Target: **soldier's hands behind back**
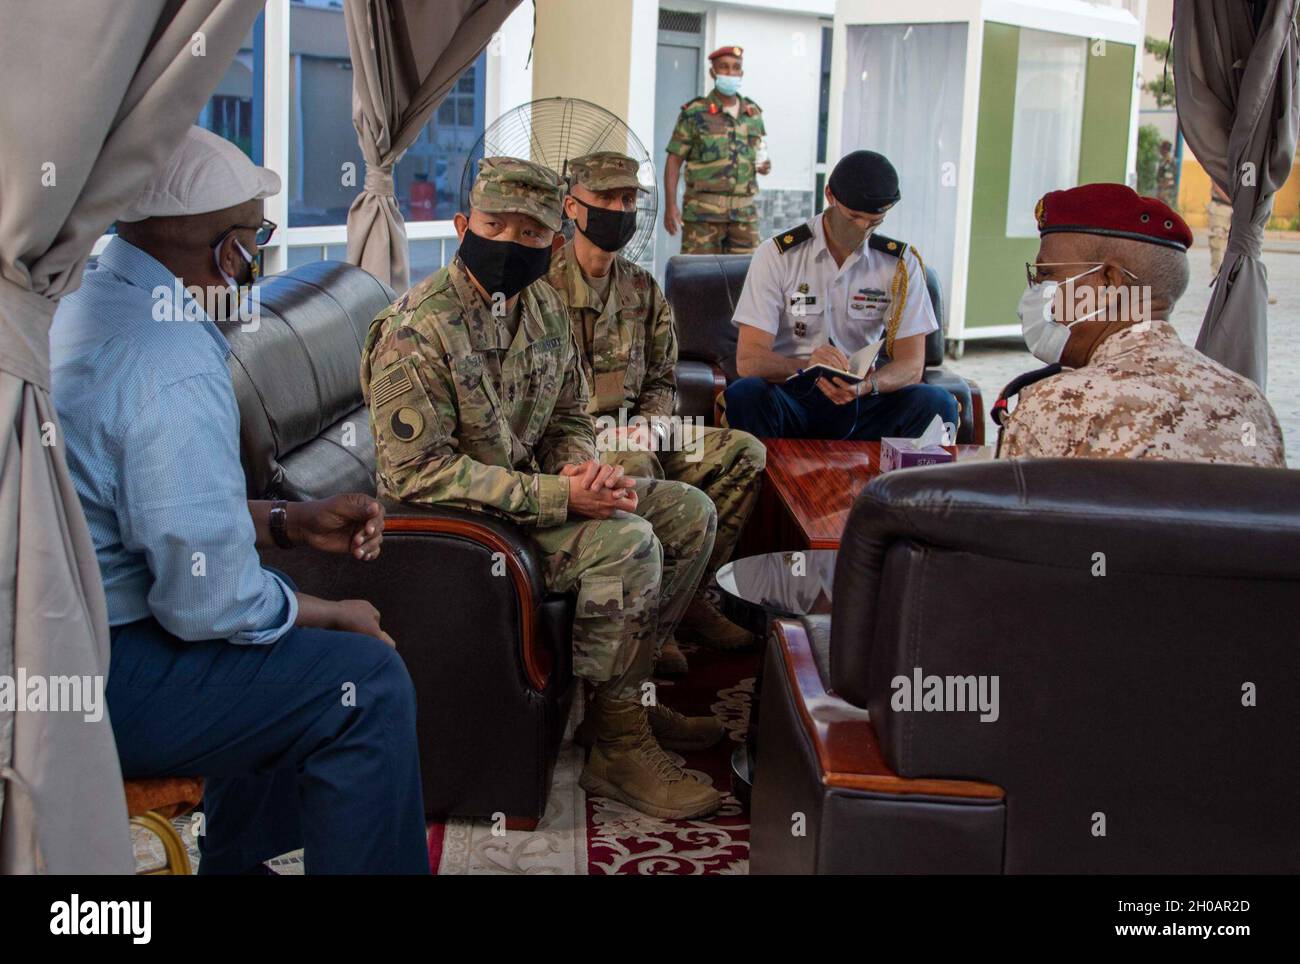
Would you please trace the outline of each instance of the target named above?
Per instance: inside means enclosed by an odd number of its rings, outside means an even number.
[[[666,204],[664,212],[664,217],[663,221],[665,229],[669,235],[676,235],[682,223],[679,211],[675,204]]]

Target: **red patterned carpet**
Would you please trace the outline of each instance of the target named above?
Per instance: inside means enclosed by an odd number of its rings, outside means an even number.
[[[755,653],[728,654],[682,645],[692,669],[685,679],[659,682],[658,695],[663,702],[688,715],[715,714],[727,728],[728,738],[710,750],[681,755],[678,760],[696,776],[729,793],[720,811],[712,819],[675,821],[649,817],[607,798],[588,797],[576,784],[583,765],[583,751],[567,741],[562,747],[547,813],[536,829],[526,831],[494,829],[487,820],[454,820],[429,827],[430,867],[440,874],[744,874],[748,872],[748,815],[730,793],[730,755],[744,738],[759,655]]]
[[[605,798],[588,798],[577,784],[585,758],[582,750],[566,740],[560,752],[547,811],[537,828],[526,831],[495,827],[487,820],[457,819],[429,826],[430,868],[441,874],[745,874],[748,870],[748,816],[730,795],[717,815],[707,820],[671,821],[652,818]],[[690,715],[715,714],[727,728],[728,738],[711,750],[688,754],[678,759],[697,776],[726,791],[730,791],[730,755],[744,737],[758,659],[757,653],[727,654],[682,645],[691,663],[691,673],[681,681],[659,681],[659,697],[668,705]],[[163,862],[162,846],[152,834],[132,830],[139,867],[153,867]],[[173,821],[189,849],[192,868],[197,869],[198,856],[193,817],[185,816]],[[302,874],[301,850],[268,862],[278,874]]]

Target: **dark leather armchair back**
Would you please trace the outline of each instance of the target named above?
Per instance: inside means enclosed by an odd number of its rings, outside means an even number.
[[[368,416],[361,396],[358,360],[371,320],[394,299],[391,289],[362,269],[342,262],[315,262],[263,280],[261,287],[261,309],[257,323],[221,325],[231,347],[230,369],[241,414],[241,455],[248,478],[250,499],[280,497],[296,500],[319,498],[346,491],[375,492],[374,468],[375,452]]]
[[[1006,872],[1300,872],[1300,769],[1295,764],[1294,735],[1300,722],[1300,650],[1293,637],[1300,615],[1300,472],[1122,459],[989,462],[892,472],[871,482],[854,506],[838,556],[830,647],[830,678],[838,696],[868,709],[888,763],[900,776],[965,778],[997,784],[1006,790]],[[977,712],[904,711],[891,701],[918,672],[924,677],[997,679],[997,720],[982,723]]]
[[[680,255],[670,258],[665,275],[665,295],[673,309],[679,344],[679,358],[720,365],[730,383],[738,377],[735,366],[737,329],[731,322],[751,260],[751,255]],[[926,283],[939,327],[927,337],[925,363],[927,367],[941,366],[944,361],[944,336],[947,326],[941,286],[937,272],[926,266]]]
[[[669,259],[665,277],[665,295],[673,309],[679,344],[679,359],[721,366],[729,382],[737,378],[735,363],[737,332],[731,321],[751,259],[751,255],[678,255]]]

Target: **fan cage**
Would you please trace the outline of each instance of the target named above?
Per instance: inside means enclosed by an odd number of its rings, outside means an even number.
[[[647,192],[638,194],[636,232],[620,254],[629,260],[640,263],[643,256],[652,257],[658,206],[657,176],[652,159],[642,143],[619,117],[596,104],[581,99],[556,97],[537,100],[513,108],[488,126],[468,157],[462,175],[459,196],[459,210],[468,213],[470,190],[482,157],[506,156],[528,159],[544,165],[567,180],[569,159],[598,151],[617,151],[633,158],[639,163],[638,178]],[[572,224],[566,221],[565,235],[572,236]]]

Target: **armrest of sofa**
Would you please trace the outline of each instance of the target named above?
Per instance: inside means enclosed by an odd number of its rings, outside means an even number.
[[[719,396],[725,391],[727,383],[725,374],[719,365],[701,360],[683,359],[677,362],[675,369],[677,384],[677,397],[675,414],[685,417],[703,417],[708,425],[718,425],[716,403]]]
[[[956,443],[983,445],[985,441],[984,410],[981,390],[978,385],[939,365],[926,368],[923,375],[923,383],[945,388],[957,399],[959,411]]]
[[[350,557],[299,550],[261,549],[263,562],[286,573],[303,592],[328,598],[366,598],[380,610],[382,623],[398,642],[399,652],[416,636],[423,636],[430,626],[440,626],[464,634],[486,619],[502,622],[502,633],[514,629],[519,640],[518,664],[531,690],[544,692],[558,660],[568,661],[541,626],[540,606],[547,596],[538,551],[523,528],[480,513],[452,508],[420,506],[385,500],[385,536],[380,558],[365,564]]]
[[[867,710],[852,705],[828,690],[824,676],[825,654],[818,654],[812,637],[828,634],[830,616],[813,616],[800,621],[778,620],[774,625],[772,643],[788,677],[803,728],[816,754],[823,786],[890,795],[916,795],[1003,800],[1003,789],[995,785],[978,781],[900,777],[887,764]]]

